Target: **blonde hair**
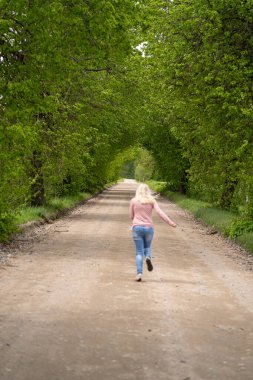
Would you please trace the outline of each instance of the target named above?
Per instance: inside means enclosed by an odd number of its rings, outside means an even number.
[[[153,204],[155,203],[155,199],[154,198],[151,194],[151,190],[149,188],[145,183],[141,183],[138,187],[136,191],[135,197],[140,203],[145,204]]]

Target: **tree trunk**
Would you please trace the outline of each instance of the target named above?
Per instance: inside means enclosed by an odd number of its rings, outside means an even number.
[[[181,194],[185,194],[187,193],[188,181],[187,173],[185,170],[182,175],[180,180],[179,191]]]
[[[237,179],[233,179],[233,181],[231,178],[227,177],[224,184],[223,192],[221,196],[220,202],[220,206],[224,209],[229,210],[231,206],[234,195],[238,181]]]
[[[45,190],[43,174],[42,167],[42,162],[40,158],[40,154],[36,151],[34,151],[31,163],[32,163],[32,174],[31,195],[31,205],[34,206],[41,206],[45,204]]]

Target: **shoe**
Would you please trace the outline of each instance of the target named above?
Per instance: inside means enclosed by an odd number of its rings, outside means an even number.
[[[142,281],[142,275],[140,272],[138,275],[137,273],[136,280],[138,282]]]
[[[152,271],[153,270],[153,266],[151,260],[151,259],[152,258],[148,257],[147,256],[146,261],[148,271]]]

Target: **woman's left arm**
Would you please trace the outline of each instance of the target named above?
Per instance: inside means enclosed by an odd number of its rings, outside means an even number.
[[[173,227],[175,227],[178,225],[173,221],[163,212],[155,200],[154,207],[154,208],[157,213],[163,221],[164,221],[168,224]]]

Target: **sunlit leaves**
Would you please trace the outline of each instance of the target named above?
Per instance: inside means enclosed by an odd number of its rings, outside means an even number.
[[[180,145],[182,154],[189,162],[188,176],[191,184],[190,189],[201,196],[215,201],[226,207],[235,204],[245,205],[245,198],[249,202],[249,192],[245,191],[245,177],[243,173],[248,173],[248,179],[252,174],[252,125],[252,77],[253,69],[252,22],[253,10],[251,1],[240,2],[233,0],[216,1],[194,0],[175,0],[169,4],[168,12],[163,11],[160,1],[152,2],[152,6],[157,5],[161,11],[151,27],[152,32],[149,36],[150,67],[151,83],[154,89],[153,100],[157,107],[155,115],[160,115],[163,129],[167,130],[167,136],[173,135]],[[169,141],[161,138],[157,154],[163,150],[163,144],[169,145]],[[166,162],[168,155],[160,153],[160,162]],[[155,136],[159,136],[159,128],[153,125]]]
[[[127,60],[131,55],[136,37],[133,31],[137,22],[136,5],[131,1],[102,1],[94,0],[87,2],[80,0],[71,2],[66,0],[44,1],[40,0],[32,1],[19,0],[17,1],[1,1],[0,8],[1,21],[0,56],[1,97],[0,102],[1,127],[0,132],[1,145],[0,202],[0,212],[13,211],[18,205],[28,202],[31,197],[32,188],[38,178],[43,185],[47,199],[57,194],[98,189],[107,181],[107,168],[117,153],[132,144],[135,133],[131,134],[131,126],[138,103],[135,99],[134,77],[127,76]],[[33,165],[38,165],[37,172]]]

